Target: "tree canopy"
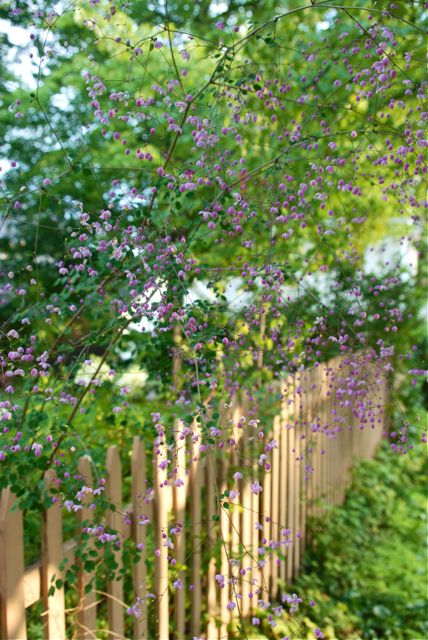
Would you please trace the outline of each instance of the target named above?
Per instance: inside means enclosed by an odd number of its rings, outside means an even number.
[[[379,379],[396,372],[417,386],[422,370],[421,292],[425,284],[423,254],[426,196],[426,76],[421,61],[425,55],[426,4],[417,0],[336,2],[332,0],[156,2],[95,0],[52,3],[16,1],[0,9],[3,61],[0,67],[1,266],[2,418],[5,428],[0,440],[1,486],[11,483],[25,508],[37,502],[32,487],[53,464],[61,476],[63,497],[73,500],[82,482],[73,472],[79,454],[90,449],[96,463],[109,442],[128,443],[133,435],[142,434],[148,450],[165,438],[174,460],[173,425],[180,419],[190,431],[200,424],[205,447],[232,452],[235,444],[220,427],[221,409],[239,395],[246,398],[249,419],[257,420],[288,394],[283,383],[291,373],[321,366],[337,354],[349,358],[350,375],[336,384],[352,409],[362,416],[377,415],[367,396],[354,392],[369,362],[377,367]],[[401,426],[391,448],[406,453],[421,437],[419,425],[409,423],[397,402]],[[178,471],[169,467],[171,482]]]

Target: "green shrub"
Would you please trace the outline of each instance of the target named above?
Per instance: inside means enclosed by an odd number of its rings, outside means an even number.
[[[352,486],[342,507],[331,508],[323,520],[312,523],[314,542],[306,554],[301,576],[292,588],[307,602],[310,598],[316,601],[316,607],[303,610],[313,624],[322,627],[328,637],[340,639],[364,639],[423,640],[428,634],[426,592],[427,581],[425,540],[426,528],[426,516],[425,501],[427,460],[421,452],[412,451],[406,456],[395,456],[384,446],[375,460],[362,462],[355,471]]]

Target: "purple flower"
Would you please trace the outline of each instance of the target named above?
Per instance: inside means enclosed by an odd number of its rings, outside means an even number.
[[[256,495],[258,495],[263,490],[262,487],[258,481],[257,481],[251,484],[251,492]]]
[[[33,443],[31,447],[32,451],[34,451],[34,453],[36,457],[40,457],[42,452],[43,447],[41,444],[37,443]]]

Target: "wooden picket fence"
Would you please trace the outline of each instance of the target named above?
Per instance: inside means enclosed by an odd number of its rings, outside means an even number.
[[[157,463],[150,469],[147,449],[138,437],[134,438],[132,453],[132,498],[130,506],[122,507],[122,475],[118,447],[109,446],[106,463],[106,494],[117,510],[108,514],[106,524],[116,530],[121,537],[132,539],[146,548],[161,549],[153,577],[149,575],[144,555],[131,569],[135,597],[144,598],[149,590],[154,592],[153,604],[133,624],[132,637],[137,639],[182,640],[198,636],[211,640],[227,639],[229,626],[238,613],[227,610],[227,602],[234,599],[238,588],[240,616],[245,618],[257,609],[259,599],[275,599],[298,574],[305,545],[310,544],[306,531],[308,518],[321,515],[326,505],[342,503],[350,478],[351,467],[356,461],[373,456],[384,431],[385,378],[373,370],[368,376],[371,364],[364,364],[366,390],[370,388],[371,406],[364,416],[356,416],[347,397],[339,394],[336,388],[344,386],[350,368],[342,359],[296,374],[284,383],[282,409],[274,419],[269,437],[278,442],[272,453],[270,469],[264,471],[248,447],[242,405],[234,404],[227,418],[237,446],[229,456],[213,448],[200,453],[201,437],[196,426],[191,437],[178,425],[175,431],[176,467],[182,470],[183,485],[174,487]],[[54,504],[43,515],[41,560],[32,566],[24,567],[23,514],[13,507],[15,498],[8,488],[2,492],[0,508],[0,577],[2,640],[22,640],[27,638],[26,609],[41,599],[43,603],[44,634],[48,640],[114,638],[125,638],[124,580],[111,580],[104,591],[83,591],[93,576],[83,571],[79,573],[77,588],[78,603],[73,629],[67,633],[64,588],[49,595],[52,580],[61,577],[60,564],[65,559],[73,565],[78,541],[63,543],[61,506]],[[251,493],[248,480],[239,482],[240,496],[225,506],[220,496],[229,488],[231,476],[238,468],[262,483],[262,494]],[[167,548],[162,544],[171,522],[187,522],[175,544],[176,572],[172,577]],[[278,540],[291,531],[287,552],[268,553],[261,564],[256,558],[261,539]],[[97,605],[107,602],[107,624],[97,630]],[[91,487],[91,460],[84,456],[80,461],[80,471]],[[191,598],[185,598],[186,589],[170,590],[171,581],[181,578],[184,587],[191,587]],[[86,505],[76,516],[82,521],[91,521],[94,513]],[[140,527],[134,514],[147,514],[152,525]],[[220,590],[214,578],[219,572],[225,577],[226,587]],[[145,502],[149,475],[153,485],[153,499]],[[246,575],[235,574],[233,562],[238,557]],[[123,566],[119,548],[115,553],[118,566]],[[46,474],[46,484],[54,481],[51,469]],[[233,575],[238,575],[230,585],[227,581]],[[120,516],[126,510],[127,518]]]

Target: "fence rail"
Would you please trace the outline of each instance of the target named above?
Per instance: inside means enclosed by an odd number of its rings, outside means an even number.
[[[306,529],[308,518],[321,515],[326,504],[338,504],[343,501],[353,462],[373,456],[384,431],[385,379],[364,362],[365,412],[359,414],[348,394],[339,393],[346,383],[350,365],[348,361],[337,359],[325,365],[296,374],[284,383],[281,410],[274,418],[267,437],[276,441],[269,464],[264,470],[248,447],[248,437],[243,438],[245,407],[236,403],[228,417],[235,443],[230,455],[203,445],[200,429],[195,424],[190,436],[179,423],[175,430],[175,462],[181,482],[173,484],[159,464],[153,464],[145,446],[138,437],[134,437],[131,461],[131,505],[126,507],[127,519],[122,518],[122,475],[119,451],[115,446],[108,447],[106,463],[106,494],[117,510],[107,513],[107,525],[115,529],[121,538],[131,538],[144,548],[141,559],[132,566],[133,597],[144,599],[149,585],[155,596],[155,606],[134,621],[132,636],[139,639],[180,640],[197,635],[212,640],[227,637],[229,624],[237,613],[226,606],[239,589],[239,613],[244,618],[257,609],[258,598],[274,598],[298,575],[305,546],[310,544]],[[26,569],[24,563],[23,513],[13,507],[15,499],[9,488],[2,491],[0,510],[0,576],[1,624],[3,640],[27,639],[26,609],[41,599],[44,606],[44,630],[47,640],[60,640],[67,636],[64,588],[49,594],[53,576],[61,577],[60,564],[66,558],[69,565],[76,563],[77,540],[62,543],[62,508],[54,503],[43,515],[41,560]],[[73,637],[82,640],[104,637],[125,638],[125,614],[123,580],[110,580],[104,592],[84,592],[93,575],[81,569],[77,584],[78,604]],[[239,497],[228,499],[227,509],[219,496],[230,488],[230,478],[235,468],[245,470],[246,477],[262,483],[262,493],[251,493],[249,481],[238,481]],[[164,546],[165,536],[171,523],[186,523],[171,552]],[[97,630],[97,605],[107,598],[107,631]],[[149,547],[160,550],[153,577],[149,576],[145,556]],[[91,460],[83,456],[78,465],[86,484],[91,486]],[[171,593],[171,564],[168,553],[175,554],[174,579],[181,578],[183,588]],[[78,514],[81,522],[92,520],[93,512],[86,503]],[[149,475],[153,484],[153,499],[145,503]],[[225,577],[226,587],[220,590],[214,578],[219,572]],[[272,552],[260,554],[260,546],[271,540]],[[149,526],[140,525],[138,516],[144,513],[150,522]],[[118,567],[122,567],[122,551],[118,547],[115,557]],[[238,558],[241,571],[236,575],[233,561]],[[53,471],[47,471],[46,485],[53,481]],[[186,589],[191,586],[192,598],[185,598]],[[285,541],[286,554],[280,547]]]

